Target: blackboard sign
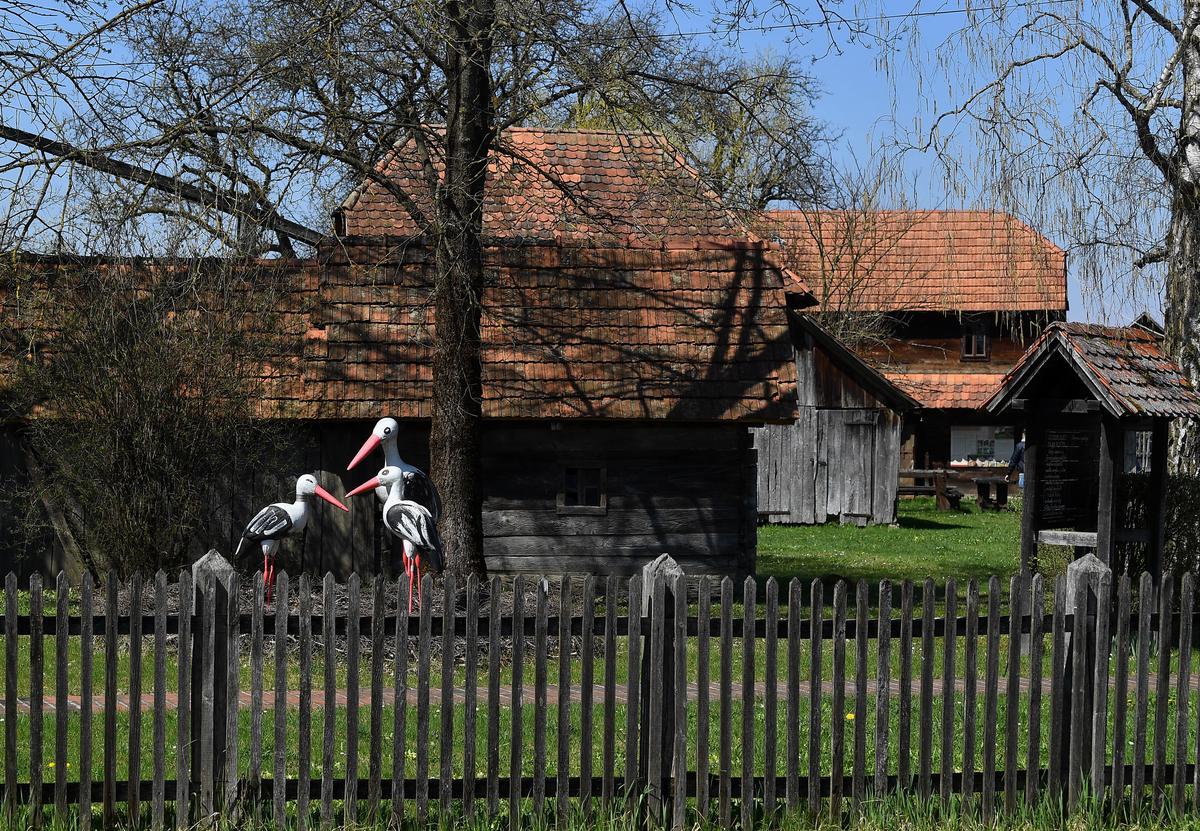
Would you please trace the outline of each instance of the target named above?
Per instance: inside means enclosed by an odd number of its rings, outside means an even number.
[[[1037,488],[1039,526],[1043,528],[1070,528],[1076,530],[1095,530],[1097,520],[1099,463],[1099,430],[1097,426],[1074,428],[1063,427],[1047,428],[1041,452],[1039,484]]]

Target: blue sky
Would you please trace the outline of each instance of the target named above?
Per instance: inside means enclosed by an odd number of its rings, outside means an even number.
[[[788,31],[744,32],[738,45],[745,50],[797,55],[800,60],[798,68],[816,77],[823,93],[815,112],[841,138],[833,152],[835,164],[848,168],[867,163],[889,137],[908,129],[935,106],[943,109],[952,103],[945,93],[948,84],[930,57],[919,78],[909,55],[893,61],[887,71],[880,64],[878,48],[868,39],[856,40],[838,37],[838,49],[825,50],[826,36],[810,31],[808,44],[787,43]],[[909,207],[936,208],[989,208],[997,207],[972,196],[969,182],[954,196],[928,156],[911,152],[902,157]],[[1086,291],[1068,257],[1070,319],[1124,324],[1144,308],[1160,316],[1157,292],[1141,292],[1137,297],[1096,296],[1097,291]],[[930,53],[967,21],[960,12],[965,0],[882,0],[876,10],[895,15],[907,15],[916,10],[922,15],[916,20],[922,42]],[[679,20],[676,25],[704,29],[706,23],[694,18],[689,21]],[[843,14],[850,16],[856,12],[842,6]],[[763,18],[760,22],[771,25],[775,20]],[[1061,245],[1065,242],[1047,234],[1055,242]],[[968,139],[963,152],[972,150]]]

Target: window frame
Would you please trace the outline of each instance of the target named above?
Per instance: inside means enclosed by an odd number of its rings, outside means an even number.
[[[985,323],[968,323],[962,334],[960,348],[960,360],[968,362],[985,362],[990,361],[991,347],[991,335]],[[982,350],[978,351],[974,348],[982,342]]]
[[[556,510],[559,515],[602,516],[607,514],[608,506],[608,495],[607,468],[603,463],[581,460],[560,461],[560,470],[559,485],[556,497]],[[599,477],[599,505],[566,505],[567,476],[569,470],[583,471],[588,470],[598,471]]]

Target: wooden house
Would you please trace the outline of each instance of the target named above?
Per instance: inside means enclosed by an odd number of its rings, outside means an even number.
[[[795,373],[784,288],[808,303],[801,281],[773,261],[771,248],[734,221],[657,139],[608,133],[515,130],[507,134],[491,165],[486,217],[486,284],[483,308],[483,453],[485,559],[491,571],[629,573],[666,551],[690,571],[745,575],[754,569],[757,518],[755,453],[748,427],[796,421]],[[348,475],[344,468],[376,419],[387,414],[401,420],[401,453],[416,465],[427,467],[433,334],[432,255],[418,229],[385,189],[372,182],[353,194],[335,215],[335,230],[312,261],[275,263],[292,287],[280,319],[291,348],[264,368],[262,414],[293,424],[295,440],[278,469],[289,475],[318,470],[323,485],[339,496],[374,473],[366,463]],[[287,568],[345,573],[387,567],[371,498],[359,497],[349,515],[323,511],[302,548],[289,541],[281,555]],[[252,509],[288,493],[286,477],[256,471],[240,477],[203,546],[231,549]],[[402,148],[380,162],[388,176],[416,175]]]
[[[754,430],[758,461],[758,502],[760,519],[783,524],[821,524],[834,519],[844,524],[889,524],[895,522],[903,419],[918,408],[918,403],[832,336],[810,314],[794,313],[790,321],[796,366],[798,417],[793,424],[768,425]]]
[[[760,230],[786,248],[785,265],[819,299],[818,316],[850,322],[838,329],[855,352],[921,405],[905,444],[903,465],[921,468],[949,464],[967,468],[1006,464],[1017,440],[1013,426],[987,411],[984,405],[1025,350],[1049,323],[1066,318],[1067,304],[1065,252],[1010,214],[978,211],[902,211],[816,212],[783,211],[770,213]]]

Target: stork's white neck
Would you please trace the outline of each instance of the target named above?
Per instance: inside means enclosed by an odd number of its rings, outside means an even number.
[[[397,439],[394,435],[382,440],[382,445],[384,453],[386,465],[390,467],[397,467],[406,472],[412,472],[418,469],[404,461],[399,452]]]

